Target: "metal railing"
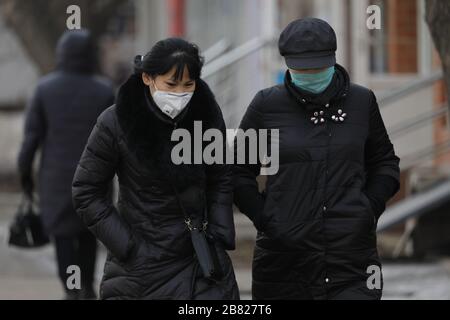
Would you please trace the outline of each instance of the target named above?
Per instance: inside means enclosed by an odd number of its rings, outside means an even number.
[[[441,80],[443,76],[442,71],[436,71],[430,75],[425,77],[414,80],[402,87],[378,96],[378,103],[380,107],[382,107],[392,103],[418,91],[418,90],[426,88],[432,85],[437,81]]]
[[[275,40],[271,39],[264,39],[259,37],[253,39],[234,49],[223,55],[205,66],[203,70],[203,78],[206,79],[212,76],[218,72],[234,64],[243,59],[251,54],[256,52],[270,44]]]
[[[400,164],[400,167],[402,171],[409,169],[431,157],[438,157],[446,153],[450,150],[450,138],[445,141],[428,147],[426,147],[406,156],[402,157]]]
[[[417,217],[438,208],[450,200],[450,181],[447,181],[425,191],[412,195],[407,198],[389,207],[381,217],[378,223],[377,232],[382,232],[387,230],[412,218]],[[443,75],[442,71],[438,71],[426,77],[411,82],[400,88],[379,96],[378,102],[380,107],[384,107],[417,92],[419,90],[429,87],[438,81],[442,79]],[[448,114],[448,105],[445,103],[435,110],[431,110],[393,127],[388,130],[391,138],[397,138],[406,135],[412,131],[429,124],[440,117],[444,116]],[[427,147],[401,158],[401,170],[408,169],[431,157],[437,157],[450,151],[450,139]]]
[[[450,181],[446,181],[426,191],[413,195],[409,196],[407,201],[401,201],[391,206],[380,218],[378,222],[377,232],[382,232],[387,230],[392,227],[397,225],[412,217],[417,217],[430,211],[438,208],[444,204],[450,201]]]
[[[212,61],[221,56],[225,54],[225,52],[229,49],[231,45],[228,40],[224,39],[221,39],[203,52],[203,54],[205,61],[205,68]]]
[[[378,103],[380,107],[384,107],[417,92],[419,90],[429,87],[438,81],[442,79],[443,75],[442,71],[437,71],[428,76],[412,81],[404,86],[380,96]],[[448,112],[448,105],[445,103],[438,108],[439,109],[429,111],[412,118],[388,129],[388,132],[391,138],[399,138],[409,133],[414,130],[427,125],[432,124],[432,121],[447,114]],[[408,169],[427,158],[431,156],[437,156],[449,151],[450,145],[450,141],[444,141],[442,143],[425,148],[406,156],[402,157],[401,166],[402,170]]]
[[[391,138],[396,138],[404,135],[417,128],[427,124],[431,121],[440,117],[448,113],[448,108],[447,104],[442,104],[438,109],[427,112],[419,115],[411,119],[393,127],[388,130],[389,134]]]

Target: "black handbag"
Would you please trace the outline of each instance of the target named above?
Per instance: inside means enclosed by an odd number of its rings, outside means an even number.
[[[28,196],[24,195],[12,223],[9,228],[8,245],[24,248],[35,248],[43,246],[49,243],[50,241],[44,230],[40,216],[35,212],[33,199]]]
[[[203,217],[198,217],[198,215],[191,215],[185,210],[177,189],[173,183],[171,183],[179,206],[184,216],[186,226],[190,233],[191,239],[195,254],[203,274],[204,278],[214,281],[219,281],[223,279],[223,273],[218,256],[214,237],[208,232],[208,215],[206,202],[204,206]],[[201,218],[202,218],[201,225],[195,223]]]

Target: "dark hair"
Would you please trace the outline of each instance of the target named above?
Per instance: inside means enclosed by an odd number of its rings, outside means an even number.
[[[191,79],[196,80],[200,78],[204,60],[200,55],[198,46],[185,40],[178,38],[169,38],[157,42],[149,52],[144,56],[139,55],[135,57],[134,65],[134,72],[139,75],[144,72],[153,77],[165,74],[175,67],[176,71],[174,75],[174,79],[181,80],[183,76],[184,68],[187,67]]]

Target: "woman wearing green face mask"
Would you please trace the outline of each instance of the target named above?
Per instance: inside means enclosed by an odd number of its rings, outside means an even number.
[[[292,70],[289,70],[292,82],[295,85],[299,88],[314,94],[319,94],[323,92],[330,84],[333,78],[335,71],[335,67],[333,66],[328,68],[318,69]]]
[[[347,71],[335,61],[336,39],[333,29],[324,21],[308,18],[292,22],[280,35],[279,48],[289,69],[286,73],[284,83],[261,91],[255,96],[241,122],[240,129],[279,129],[279,171],[274,175],[268,176],[264,194],[259,194],[255,179],[262,164],[239,164],[234,167],[235,184],[234,201],[238,208],[253,221],[258,231],[253,263],[253,297],[257,299],[380,299],[382,292],[381,266],[376,247],[376,225],[388,199],[396,193],[399,187],[399,160],[389,139],[374,95],[371,90],[351,83]]]

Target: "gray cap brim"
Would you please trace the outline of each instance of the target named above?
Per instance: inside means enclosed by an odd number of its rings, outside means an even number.
[[[302,69],[315,69],[331,67],[336,64],[336,60],[335,53],[331,53],[333,54],[318,56],[301,57],[297,56],[285,56],[286,65],[291,69],[301,70]]]

